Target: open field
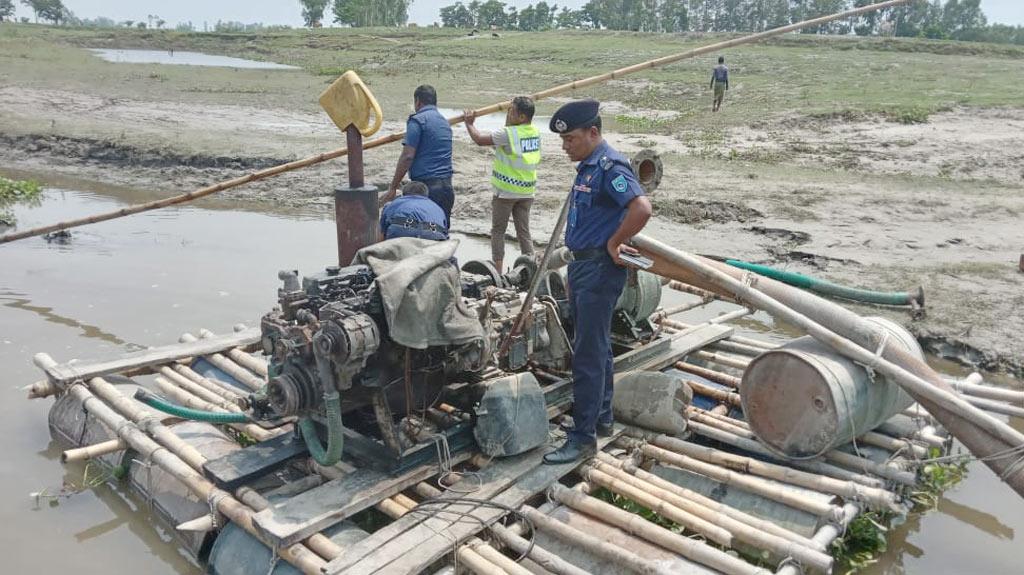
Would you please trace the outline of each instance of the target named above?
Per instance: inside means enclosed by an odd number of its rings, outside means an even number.
[[[794,36],[726,52],[733,78],[723,112],[712,115],[707,85],[712,59],[693,60],[620,80],[577,94],[602,99],[611,141],[626,153],[655,148],[665,161],[665,178],[654,198],[656,218],[649,231],[691,251],[754,260],[872,289],[925,287],[929,314],[917,322],[901,311],[858,309],[863,313],[884,313],[908,324],[936,352],[982,367],[1024,375],[1024,294],[1016,262],[1024,249],[1024,90],[1024,50],[1015,47],[925,41]],[[320,30],[261,35],[118,30],[72,30],[2,24],[0,34],[0,167],[68,175],[144,190],[157,197],[188,190],[250,170],[344,145],[342,137],[316,105],[317,94],[345,69],[356,69],[381,101],[387,118],[384,132],[401,130],[416,84],[435,84],[445,108],[473,107],[715,41],[717,37],[582,32],[506,33],[471,37],[452,30]],[[253,209],[285,206],[331,208],[330,190],[344,178],[344,162],[337,161],[227,193],[251,202]],[[472,147],[462,129],[457,127],[455,229],[487,233],[489,151]],[[297,65],[297,71],[106,63],[81,48],[185,49]],[[546,236],[573,173],[555,138],[545,141],[535,237]],[[367,152],[367,179],[381,185],[389,179],[398,150],[393,146]],[[563,100],[540,102],[539,113],[546,116]]]

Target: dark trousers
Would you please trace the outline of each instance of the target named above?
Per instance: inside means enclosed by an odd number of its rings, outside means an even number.
[[[454,203],[454,191],[451,178],[428,178],[417,180],[428,186],[428,197],[443,209],[445,216],[445,228],[450,230],[450,219],[451,213]]]
[[[568,268],[569,294],[575,329],[573,367],[573,413],[574,429],[569,432],[569,439],[582,444],[588,444],[596,441],[596,427],[598,422],[612,423],[611,403],[613,394],[613,358],[610,338],[611,322],[615,305],[624,288],[627,270],[614,264],[609,255],[604,256],[570,263]]]

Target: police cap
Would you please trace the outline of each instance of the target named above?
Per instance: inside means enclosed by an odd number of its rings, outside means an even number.
[[[592,99],[571,101],[559,108],[552,117],[549,127],[552,132],[562,134],[580,128],[588,128],[596,124],[599,117],[599,101]]]

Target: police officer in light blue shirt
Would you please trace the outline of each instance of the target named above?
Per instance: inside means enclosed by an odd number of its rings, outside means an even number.
[[[420,85],[414,92],[414,112],[407,120],[403,150],[398,161],[392,182],[381,203],[389,202],[394,199],[404,177],[408,174],[411,180],[427,184],[429,197],[441,207],[445,215],[445,227],[449,226],[451,213],[454,202],[454,191],[452,185],[452,131],[448,122],[437,109],[437,97],[435,89],[428,85]]]
[[[575,330],[573,349],[573,426],[564,445],[544,457],[544,463],[567,463],[595,453],[597,436],[611,435],[613,419],[611,410],[613,367],[610,333],[613,309],[625,285],[627,271],[621,257],[622,253],[637,254],[627,242],[644,228],[651,214],[651,205],[631,170],[628,160],[603,140],[598,101],[582,100],[568,103],[560,108],[551,119],[550,129],[560,135],[563,149],[571,160],[579,162],[571,196],[564,242],[574,257],[568,268],[569,296]]]
[[[448,239],[448,233],[445,224],[445,215],[442,209],[428,197],[428,187],[421,182],[409,182],[402,188],[402,195],[389,203],[382,209],[380,220],[380,235],[382,239],[391,239],[399,237],[413,237],[438,241]]]

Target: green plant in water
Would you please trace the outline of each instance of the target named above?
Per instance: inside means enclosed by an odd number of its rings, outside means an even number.
[[[830,547],[837,566],[837,572],[854,573],[877,561],[877,557],[887,549],[887,540],[886,535],[888,531],[886,525],[891,517],[889,512],[864,512],[854,519],[847,528],[844,536],[834,541]]]
[[[926,464],[921,470],[919,484],[921,488],[911,493],[910,498],[917,509],[921,510],[934,508],[937,504],[939,499],[945,491],[958,484],[963,480],[967,473],[967,459],[955,459],[948,461],[941,461]],[[929,451],[929,459],[938,459],[942,454],[938,448],[932,447]]]
[[[8,208],[17,203],[37,203],[43,187],[37,182],[30,180],[14,180],[0,176],[0,225],[14,226],[16,222],[16,218]]]

